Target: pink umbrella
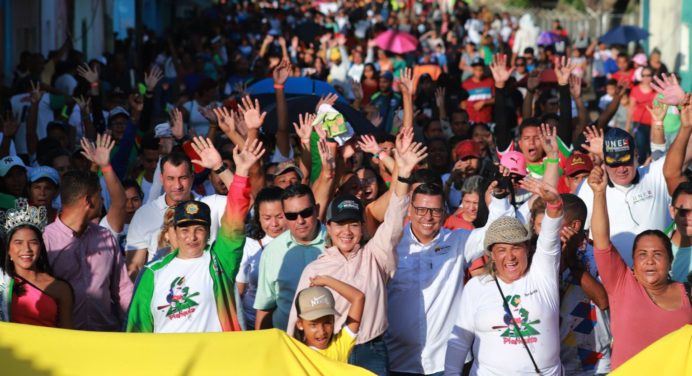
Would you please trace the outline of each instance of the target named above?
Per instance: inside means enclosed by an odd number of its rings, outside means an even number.
[[[378,35],[375,39],[377,46],[382,49],[388,51],[398,54],[402,54],[416,50],[418,44],[418,40],[415,37],[408,33],[394,30],[388,30]]]

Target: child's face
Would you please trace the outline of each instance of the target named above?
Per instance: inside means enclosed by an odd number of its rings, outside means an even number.
[[[299,330],[303,331],[304,335],[304,340],[307,345],[320,349],[326,349],[331,341],[334,330],[334,315],[328,315],[315,320],[304,320],[299,318],[297,322],[297,326]]]
[[[611,96],[614,96],[616,91],[616,86],[614,85],[607,85],[606,88],[606,93]]]

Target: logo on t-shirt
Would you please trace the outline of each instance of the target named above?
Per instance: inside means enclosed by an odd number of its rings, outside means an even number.
[[[535,336],[541,333],[535,329],[534,325],[539,324],[541,320],[535,320],[531,321],[529,315],[529,311],[521,306],[521,295],[505,296],[506,301],[511,312],[505,312],[503,319],[505,325],[495,326],[491,328],[495,330],[504,329],[500,336],[503,338],[503,344],[522,344],[521,335],[527,343],[533,343],[538,341]],[[517,332],[516,328],[519,328],[519,332]]]
[[[199,304],[194,300],[192,298],[199,295],[199,292],[190,293],[189,290],[185,283],[185,276],[181,277],[176,277],[172,282],[166,300],[168,304],[162,305],[157,307],[158,310],[163,310],[167,309],[166,316],[169,320],[171,320],[187,316],[194,312]]]

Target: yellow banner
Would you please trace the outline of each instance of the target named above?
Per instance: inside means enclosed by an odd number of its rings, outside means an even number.
[[[105,333],[46,328],[20,324],[0,323],[0,372],[3,376],[64,375],[190,375],[373,375],[367,370],[328,359],[277,329],[231,333],[175,334]]]
[[[692,325],[689,324],[671,333],[670,333],[652,344],[630,359],[610,374],[614,376],[629,375],[692,375]]]

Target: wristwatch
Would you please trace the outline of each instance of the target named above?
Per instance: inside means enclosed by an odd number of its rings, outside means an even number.
[[[226,168],[225,164],[222,164],[219,168],[213,171],[217,175],[222,173],[227,170],[227,166]]]

